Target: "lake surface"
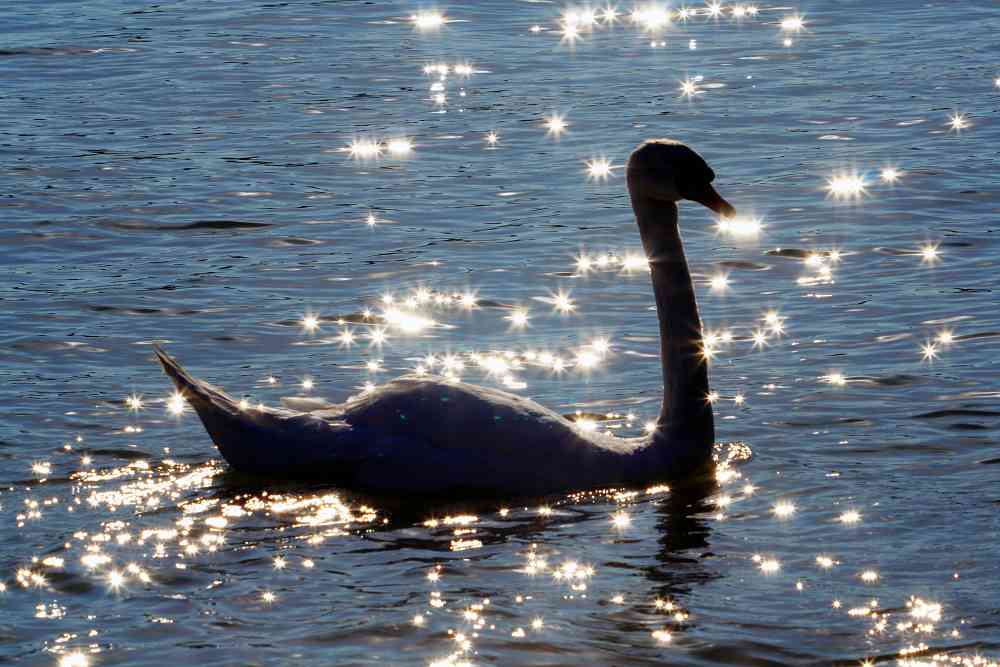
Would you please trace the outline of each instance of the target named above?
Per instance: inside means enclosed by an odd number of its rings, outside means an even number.
[[[998,4],[888,1],[759,5],[755,13],[729,4],[657,27],[657,12],[559,25],[565,6],[551,2],[438,4],[447,22],[422,29],[409,17],[429,5],[355,2],[18,2],[0,11],[0,220],[0,522],[0,661],[31,665],[427,665],[860,665],[995,665],[1000,653],[1000,388],[998,384],[1000,221]],[[726,233],[705,208],[682,204],[681,223],[706,327],[717,336],[711,366],[721,467],[719,486],[696,494],[641,488],[457,508],[357,497],[340,489],[252,480],[230,473],[195,417],[165,411],[171,387],[154,362],[149,343],[159,340],[195,373],[255,403],[308,394],[337,400],[432,361],[467,381],[508,388],[568,414],[618,415],[595,426],[634,436],[657,412],[661,389],[655,316],[647,273],[622,258],[641,251],[620,167],[637,142],[662,135],[686,140],[712,164],[720,193],[763,225],[758,237]],[[432,320],[371,324],[391,308]],[[587,173],[602,158],[611,161],[607,179]]]

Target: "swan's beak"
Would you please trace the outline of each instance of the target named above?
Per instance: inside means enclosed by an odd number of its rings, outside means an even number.
[[[689,195],[688,199],[697,202],[710,209],[724,218],[734,217],[736,214],[736,209],[718,193],[711,184],[704,184],[697,192]]]

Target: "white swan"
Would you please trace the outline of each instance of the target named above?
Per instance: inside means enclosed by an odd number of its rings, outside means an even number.
[[[528,399],[501,391],[437,378],[404,376],[333,407],[307,412],[252,408],[244,410],[222,391],[192,377],[161,349],[155,348],[163,368],[198,415],[223,456],[234,469],[271,477],[320,477],[359,490],[406,493],[539,495],[568,490],[682,479],[700,473],[710,465],[714,431],[706,365],[701,356],[701,322],[678,228],[676,201],[694,200],[725,216],[735,211],[710,185],[715,175],[699,155],[680,142],[653,139],[640,145],[628,160],[627,179],[632,205],[649,262],[660,329],[664,398],[655,430],[646,437],[625,439],[585,432],[560,415]]]

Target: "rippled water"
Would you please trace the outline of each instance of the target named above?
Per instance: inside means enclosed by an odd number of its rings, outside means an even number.
[[[1000,652],[998,526],[997,260],[998,7],[992,2],[926,4],[889,0],[760,7],[757,16],[705,15],[649,33],[623,16],[568,40],[558,32],[562,5],[542,2],[438,5],[450,22],[423,32],[408,19],[418,5],[320,2],[171,4],[22,2],[3,10],[1,138],[0,479],[4,542],[0,549],[0,660],[42,665],[171,664],[603,664],[993,664]],[[720,444],[738,459],[713,490],[624,490],[458,509],[355,496],[336,488],[271,483],[230,474],[191,413],[176,419],[163,410],[170,387],[153,363],[148,342],[159,339],[197,374],[255,402],[308,393],[336,400],[414,367],[427,355],[464,361],[463,379],[514,389],[566,413],[631,415],[599,424],[632,435],[656,412],[661,388],[649,278],[600,257],[640,251],[620,168],[608,180],[588,179],[585,162],[603,157],[619,167],[636,142],[664,134],[686,140],[707,157],[723,195],[765,224],[757,240],[720,235],[707,211],[685,204],[682,225],[707,327],[721,336],[711,369]],[[362,310],[383,311],[386,292],[402,310],[418,289],[477,298],[416,307],[439,324],[415,334],[390,325],[385,345],[374,345]],[[407,137],[415,144],[409,157],[351,158],[351,142]],[[857,171],[868,183],[860,199],[830,197],[827,178]],[[582,369],[573,354],[602,336],[612,345],[594,369]],[[565,115],[567,131],[556,138],[543,125],[551,114]],[[574,301],[572,313],[555,312],[551,298],[560,292]],[[783,31],[778,24],[801,11],[804,30]],[[514,327],[511,307],[528,309],[528,328]],[[903,172],[894,185],[879,179],[887,165]],[[424,67],[472,65],[445,77]],[[304,314],[319,315],[319,331],[303,331]],[[125,398],[140,394],[145,408],[131,413]],[[512,352],[486,373],[491,351]],[[948,126],[954,113],[965,114],[967,128]],[[685,78],[697,85],[689,98],[678,89]],[[710,287],[718,274],[728,275],[728,289]]]

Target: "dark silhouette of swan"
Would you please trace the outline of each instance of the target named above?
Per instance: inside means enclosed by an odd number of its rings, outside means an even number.
[[[283,409],[243,409],[222,391],[189,375],[179,364],[159,348],[155,349],[163,368],[198,415],[223,456],[234,469],[265,476],[323,478],[360,490],[394,493],[540,495],[569,490],[686,479],[710,469],[714,431],[706,364],[702,357],[702,331],[694,290],[679,234],[677,201],[694,200],[727,217],[736,211],[711,186],[715,174],[695,151],[674,140],[649,140],[640,145],[628,159],[627,180],[633,208],[650,268],[660,330],[664,396],[654,432],[642,438],[618,438],[582,430],[560,415],[528,399],[494,389],[431,377],[404,376],[330,408],[301,413]]]

